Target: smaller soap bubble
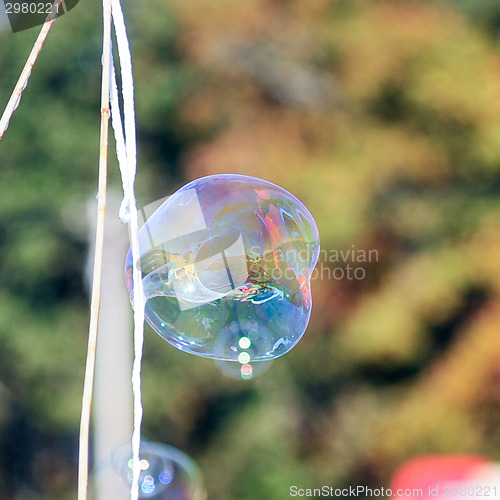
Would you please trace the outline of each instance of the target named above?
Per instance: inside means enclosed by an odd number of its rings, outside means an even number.
[[[140,453],[139,498],[161,500],[207,500],[199,469],[192,459],[178,449],[163,444],[150,442],[142,439]],[[127,444],[113,453],[112,462],[115,470],[130,487],[133,480],[133,463],[131,446]]]

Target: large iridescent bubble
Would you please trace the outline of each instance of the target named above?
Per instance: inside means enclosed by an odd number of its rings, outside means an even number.
[[[149,218],[139,231],[141,268],[146,299],[145,317],[156,332],[177,348],[196,355],[237,362],[242,365],[278,357],[286,353],[299,341],[307,326],[311,311],[310,278],[319,254],[319,235],[313,216],[298,199],[282,188],[264,180],[242,175],[213,175],[196,180],[181,188],[164,202]],[[132,258],[129,250],[126,265],[127,288],[132,292]]]

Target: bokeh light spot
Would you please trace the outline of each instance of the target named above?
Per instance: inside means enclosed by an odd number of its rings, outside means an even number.
[[[238,357],[238,361],[242,364],[246,364],[250,362],[251,357],[248,352],[244,351],[246,352],[241,352]]]
[[[248,349],[251,345],[251,340],[247,337],[242,337],[239,341],[239,347],[242,349]]]

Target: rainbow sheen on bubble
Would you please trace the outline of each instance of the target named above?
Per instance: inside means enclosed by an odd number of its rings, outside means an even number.
[[[313,216],[298,199],[281,187],[257,178],[239,175],[214,175],[195,180],[180,189],[165,201],[149,218],[139,231],[141,268],[146,299],[145,317],[153,329],[174,346],[189,353],[250,366],[255,361],[270,360],[285,354],[300,340],[308,324],[312,306],[310,280],[319,252],[319,235]],[[132,258],[129,250],[126,265],[127,287],[132,292]]]
[[[142,440],[140,450],[139,498],[159,500],[206,500],[206,494],[199,469],[192,459],[178,449],[165,445]],[[128,485],[132,484],[133,475],[132,466],[132,452],[129,444],[114,452],[112,459],[115,471],[119,474]]]

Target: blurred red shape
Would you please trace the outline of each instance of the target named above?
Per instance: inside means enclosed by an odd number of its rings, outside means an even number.
[[[421,499],[436,499],[436,495],[429,495],[429,491],[439,486],[461,483],[468,480],[475,478],[478,470],[491,462],[487,457],[480,455],[425,455],[412,458],[404,462],[393,474],[390,487],[393,493],[393,498],[402,498],[395,493],[399,490],[423,490],[423,496],[417,496]],[[406,496],[406,498],[411,498],[411,496]]]

